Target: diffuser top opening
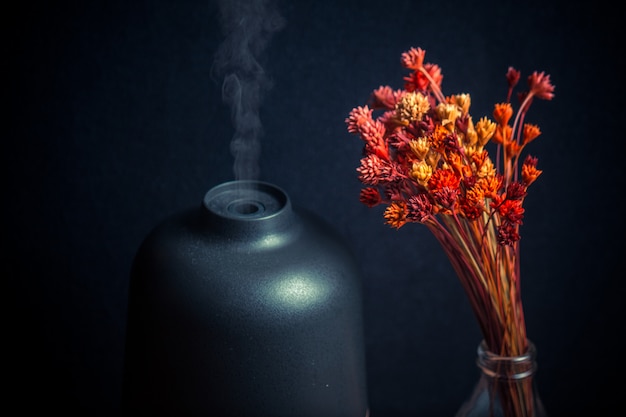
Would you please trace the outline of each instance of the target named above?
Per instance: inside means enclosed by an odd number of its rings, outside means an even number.
[[[289,200],[286,193],[277,186],[265,182],[248,180],[242,180],[223,183],[213,188],[205,195],[203,203],[208,210],[220,216],[234,219],[245,220],[266,218],[275,215],[284,209],[288,204]]]

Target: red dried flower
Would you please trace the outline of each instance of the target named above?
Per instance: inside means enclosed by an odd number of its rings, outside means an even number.
[[[506,198],[512,200],[521,200],[527,195],[526,186],[516,181],[509,184],[506,190]]]
[[[496,208],[501,218],[505,221],[512,224],[521,224],[522,222],[524,211],[521,200],[515,200],[507,199],[501,204]]]
[[[550,100],[554,97],[554,87],[550,81],[550,76],[543,72],[539,73],[540,72],[534,71],[528,78],[528,84],[530,88],[530,93],[537,97],[541,99]]]
[[[500,245],[512,247],[520,240],[520,236],[514,225],[508,224],[503,224],[497,228],[497,240]]]
[[[410,149],[411,143],[417,138],[412,134],[405,130],[396,130],[391,134],[387,137],[387,141],[390,146],[401,152],[406,152]]]
[[[433,208],[432,204],[428,198],[426,194],[417,194],[409,198],[407,204],[407,219],[411,221],[418,222],[422,223],[432,216]]]
[[[362,125],[372,122],[372,116],[373,110],[367,106],[360,106],[353,109],[345,120],[347,124],[348,128],[348,132],[353,133],[359,133]]]
[[[389,183],[383,185],[384,195],[387,201],[397,201],[404,200],[403,193],[401,186],[397,183]]]
[[[373,207],[381,203],[382,199],[381,198],[380,193],[377,188],[372,187],[368,187],[361,190],[359,199],[361,203],[362,203],[369,207]]]
[[[438,65],[432,64],[425,64],[424,67],[425,70],[428,74],[431,80],[430,88],[436,88],[438,91],[440,88],[443,80],[443,76],[441,70],[441,69]]]
[[[373,91],[369,101],[369,105],[374,109],[394,109],[396,104],[404,93],[400,90],[393,91],[390,86],[380,86],[379,88]]]
[[[515,87],[519,81],[521,73],[513,67],[509,67],[506,74],[506,78],[509,86],[511,89]]]
[[[522,92],[517,93],[518,102],[520,103],[520,114],[523,114],[527,112],[529,108],[532,103],[534,95],[530,94],[527,90]]]
[[[366,143],[368,151],[375,154],[382,159],[389,160],[389,153],[385,139],[386,128],[384,123],[378,120],[363,123],[359,126],[359,130],[361,137]]]
[[[411,48],[410,50],[401,54],[401,62],[404,67],[410,69],[415,70],[419,70],[419,68],[423,66],[424,59],[425,55],[425,50],[418,48]]]
[[[391,164],[374,154],[368,154],[367,156],[361,159],[361,165],[357,169],[359,180],[365,184],[370,185],[377,185],[380,183],[389,182],[393,176],[393,169]]]
[[[465,198],[461,198],[459,206],[462,214],[469,220],[474,220],[478,219],[482,216],[484,209],[484,205],[483,200],[477,200]]]
[[[404,77],[404,87],[407,92],[422,91],[426,91],[430,83],[429,79],[427,77],[424,73],[420,72],[414,72],[409,75]]]
[[[451,210],[454,206],[457,201],[460,194],[459,189],[445,186],[444,187],[431,191],[431,195],[432,195],[435,202],[445,209]]]

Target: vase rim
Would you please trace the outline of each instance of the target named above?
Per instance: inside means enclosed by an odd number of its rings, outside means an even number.
[[[488,348],[485,340],[482,340],[477,349],[479,355],[487,355],[492,358],[496,360],[525,361],[523,360],[534,359],[536,355],[536,348],[533,342],[527,339],[527,351],[519,355],[513,356],[506,356],[500,355],[492,351]]]
[[[487,349],[487,343],[483,340],[479,345],[477,351],[477,364],[486,375],[495,378],[518,380],[530,377],[534,374],[537,368],[536,357],[536,348],[532,342],[528,340],[528,348],[526,352],[517,356],[501,356]]]

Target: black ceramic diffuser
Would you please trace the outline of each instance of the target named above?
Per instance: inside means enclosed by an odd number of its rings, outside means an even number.
[[[210,190],[199,207],[169,218],[151,231],[137,252],[131,273],[122,406],[124,415],[162,415],[326,417],[365,417],[367,405],[360,274],[354,258],[338,234],[319,217],[308,211],[294,208],[285,192],[272,184],[256,181],[234,181],[219,185]]]

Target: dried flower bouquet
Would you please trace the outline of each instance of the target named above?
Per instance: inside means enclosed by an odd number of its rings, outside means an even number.
[[[528,90],[518,94],[519,104],[516,112],[510,102],[521,73],[510,66],[506,74],[508,93],[504,102],[496,104],[493,111],[493,121],[484,116],[475,123],[470,113],[470,94],[460,94],[445,96],[442,91],[442,72],[438,65],[424,62],[425,52],[422,48],[412,48],[401,55],[401,64],[411,72],[404,79],[404,88],[395,90],[388,86],[381,86],[373,91],[367,104],[353,109],[345,120],[349,132],[359,136],[364,142],[364,154],[357,169],[359,180],[365,185],[360,194],[360,201],[368,206],[386,205],[384,220],[392,227],[399,228],[409,222],[421,223],[431,231],[445,251],[468,297],[489,350],[502,356],[517,356],[526,352],[528,345],[520,288],[520,228],[524,213],[523,203],[529,187],[541,174],[535,157],[521,158],[522,151],[542,133],[538,126],[524,121],[534,98],[550,100],[554,97],[554,87],[545,73],[534,72],[528,78]],[[490,143],[495,144],[495,159],[491,157],[486,147]]]

